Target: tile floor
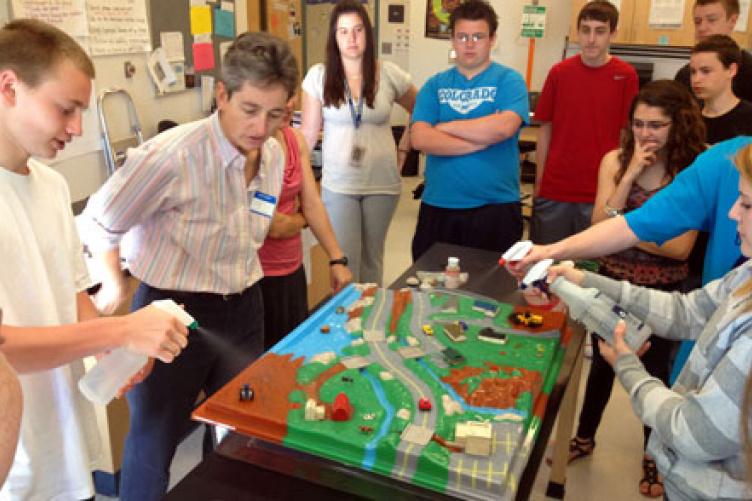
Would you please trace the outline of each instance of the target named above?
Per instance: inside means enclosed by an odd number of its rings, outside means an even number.
[[[565,500],[578,501],[602,500],[621,501],[646,499],[639,494],[638,481],[641,476],[642,442],[642,427],[632,411],[628,396],[617,382],[596,438],[597,448],[591,457],[584,458],[573,464],[568,471]],[[412,199],[412,191],[419,182],[419,178],[404,178],[402,197],[388,234],[386,247],[384,283],[389,284],[411,264],[410,245],[411,239],[405,235],[413,235],[419,202]],[[197,464],[200,458],[202,432],[198,431],[189,436],[179,447],[171,469],[171,485],[175,484]],[[531,497],[534,501],[547,499],[545,495],[550,470],[544,462],[540,468]],[[586,359],[579,396],[581,402],[589,364]],[[97,500],[104,501],[117,499],[97,495]]]

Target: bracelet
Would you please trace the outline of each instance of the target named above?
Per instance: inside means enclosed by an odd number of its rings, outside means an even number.
[[[620,209],[616,209],[611,207],[607,204],[605,204],[604,207],[604,211],[607,216],[612,217],[616,217],[624,214],[625,212],[624,208]]]
[[[398,149],[398,152],[407,153],[411,152],[409,151],[411,150],[402,149]]]
[[[330,266],[339,265],[347,266],[348,264],[348,260],[346,256],[336,259],[330,260],[329,264]]]

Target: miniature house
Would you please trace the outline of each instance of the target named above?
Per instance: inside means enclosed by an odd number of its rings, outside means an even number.
[[[465,453],[473,455],[484,456],[489,456],[491,453],[492,437],[493,433],[491,424],[487,422],[471,421],[463,423],[457,423],[455,430],[455,442],[460,445],[464,446]]]
[[[325,407],[322,405],[318,405],[314,399],[310,398],[306,402],[304,418],[307,421],[320,421],[324,419],[325,413]]]
[[[353,410],[352,406],[350,404],[349,399],[345,393],[339,393],[336,397],[333,404],[332,409],[332,421],[347,421],[351,419]]]

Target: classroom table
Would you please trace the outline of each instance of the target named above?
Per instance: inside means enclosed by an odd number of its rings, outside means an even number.
[[[414,499],[450,500],[456,498],[306,453],[230,432],[216,449],[167,494],[165,499],[175,501],[257,499],[291,499],[303,496],[309,501],[319,499],[387,499],[391,501]],[[555,448],[553,465],[547,495],[563,499],[568,444],[574,418],[585,336],[584,329],[570,320],[568,325],[573,331],[556,384],[552,390],[538,437],[519,483],[516,500],[528,499],[557,416],[560,420],[556,442],[565,446]],[[500,253],[445,244],[436,244],[391,285],[392,289],[405,287],[407,278],[419,271],[442,271],[449,256],[459,257],[461,270],[470,274],[461,290],[477,293],[493,299],[514,304],[522,304],[523,299],[512,276],[496,263]]]

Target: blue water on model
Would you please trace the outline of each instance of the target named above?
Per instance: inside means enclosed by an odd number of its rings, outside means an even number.
[[[344,325],[349,315],[345,312],[338,315],[335,311],[338,306],[346,306],[359,299],[361,293],[351,285],[342,291],[331,301],[319,309],[304,322],[269,351],[282,355],[292,353],[294,359],[302,356],[305,357],[305,364],[309,362],[311,357],[322,352],[322,341],[320,336],[326,336],[327,351],[334,351],[338,356],[342,356],[342,349],[350,345],[353,339],[351,335],[344,329]],[[327,334],[322,334],[319,330],[311,331],[310,325],[320,326],[329,324],[331,331]]]
[[[395,412],[393,407],[385,395],[381,381],[366,371],[361,371],[362,375],[370,382],[378,399],[379,403],[385,412],[385,418],[371,441],[366,444],[364,459],[362,463],[362,467],[372,471],[376,458],[376,447],[378,443],[389,431]]]

